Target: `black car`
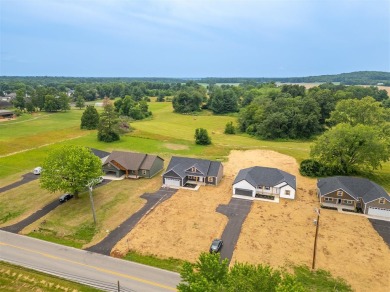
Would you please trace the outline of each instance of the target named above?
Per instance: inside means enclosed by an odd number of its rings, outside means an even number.
[[[67,194],[63,194],[59,199],[59,202],[62,203],[67,201],[71,199],[72,197],[73,199],[73,194],[65,193]]]
[[[220,251],[223,245],[223,241],[220,239],[214,239],[210,247],[210,253],[216,253]]]

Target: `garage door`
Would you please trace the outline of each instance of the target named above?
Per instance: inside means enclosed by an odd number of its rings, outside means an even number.
[[[390,219],[390,209],[379,208],[373,207],[369,207],[368,214],[369,215],[385,217],[389,217]]]
[[[252,197],[252,190],[248,190],[237,188],[235,188],[235,194],[238,195],[247,196]]]
[[[164,183],[165,181],[165,185],[174,186],[180,187],[180,180],[178,179],[171,179],[165,178]]]

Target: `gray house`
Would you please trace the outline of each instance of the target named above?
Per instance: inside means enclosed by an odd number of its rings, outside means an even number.
[[[284,171],[274,168],[256,166],[240,170],[233,183],[233,197],[252,200],[265,200],[279,202],[279,198],[294,199],[296,191],[296,177]]]
[[[317,191],[320,202],[322,206],[339,207],[350,210],[360,209],[365,214],[390,218],[390,196],[381,186],[365,178],[341,176],[335,176],[333,177],[319,179],[317,183]]]
[[[103,164],[103,171],[107,174],[114,174],[118,177],[125,175],[126,178],[139,178],[141,177],[150,178],[154,176],[163,169],[164,160],[158,156],[141,153],[118,151],[113,151],[105,160]]]
[[[201,159],[190,158],[173,156],[171,159],[166,171],[163,175],[163,184],[172,187],[179,187],[183,186],[187,183],[192,183],[204,185],[217,185],[221,181],[223,174],[223,166],[221,162]]]

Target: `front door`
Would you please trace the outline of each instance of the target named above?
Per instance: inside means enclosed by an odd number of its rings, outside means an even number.
[[[338,199],[337,202],[339,204],[341,204],[342,203],[342,199]]]

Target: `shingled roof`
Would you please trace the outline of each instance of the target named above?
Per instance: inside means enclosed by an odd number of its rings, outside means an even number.
[[[153,163],[158,156],[154,155],[150,155],[142,153],[131,152],[123,151],[113,151],[106,160],[105,163],[106,164],[112,161],[116,161],[118,163],[126,169],[130,170],[149,169],[150,169],[153,164]]]
[[[221,165],[221,162],[208,160],[173,156],[171,159],[166,171],[166,173],[172,170],[176,173],[181,177],[186,177],[189,173],[185,171],[193,167],[194,167],[200,171],[204,176],[213,177],[217,177],[219,169]]]
[[[285,182],[293,188],[296,189],[296,180],[295,176],[281,170],[275,168],[263,167],[256,166],[240,170],[233,183],[233,185],[243,180],[245,180],[255,187],[260,185],[267,186],[271,187],[279,184]]]
[[[360,196],[365,203],[366,203],[382,197],[383,197],[390,201],[390,197],[388,193],[379,185],[365,178],[354,177],[344,176],[336,176],[332,177],[324,178],[318,180],[317,185],[320,190],[321,196],[328,194],[337,190],[342,189],[350,195],[357,200]]]

